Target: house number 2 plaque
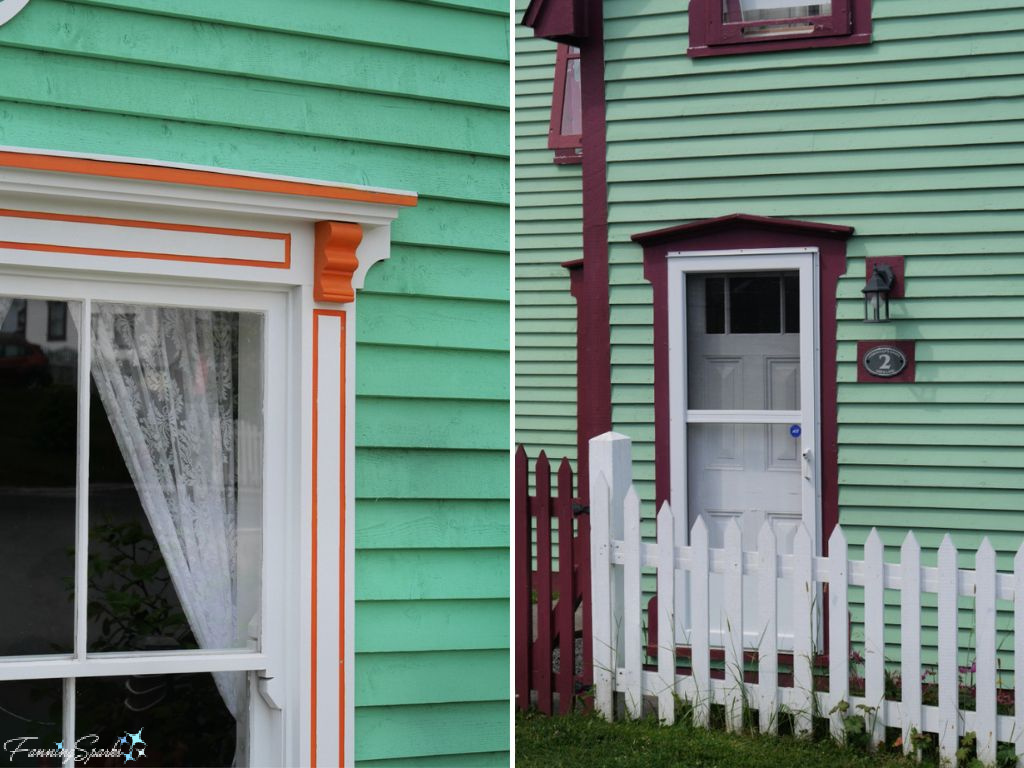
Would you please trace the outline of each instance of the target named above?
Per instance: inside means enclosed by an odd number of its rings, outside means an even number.
[[[869,349],[863,357],[863,365],[867,372],[873,376],[885,378],[892,378],[903,372],[907,365],[907,358],[902,351],[892,346],[877,346]]]

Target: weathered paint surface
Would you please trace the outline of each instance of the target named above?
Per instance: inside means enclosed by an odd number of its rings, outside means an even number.
[[[632,233],[737,212],[853,225],[847,271],[839,286],[839,365],[840,521],[854,543],[877,525],[887,546],[897,547],[907,526],[915,528],[930,565],[943,532],[950,530],[960,549],[975,549],[985,533],[993,540],[1000,568],[1009,567],[1024,530],[1019,511],[1024,503],[1024,387],[1024,321],[1019,308],[1023,297],[1021,137],[1024,133],[1023,72],[1019,48],[1024,16],[1016,0],[915,2],[911,0],[874,0],[874,42],[867,46],[688,60],[686,3],[670,0],[605,2],[611,235],[613,426],[634,439],[635,479],[645,501],[654,501],[651,292],[642,275],[639,248],[628,241]],[[917,384],[856,384],[856,341],[871,338],[917,339]],[[881,329],[861,323],[865,257],[905,255],[908,296],[893,303],[894,323]],[[558,218],[520,217],[516,239],[520,249],[561,248],[551,261],[570,258],[575,244]],[[528,106],[543,102],[534,83]],[[934,608],[925,601],[925,620],[934,621]],[[532,407],[554,412],[558,400]],[[899,615],[894,607],[886,613],[890,627]],[[922,642],[935,642],[926,629]]]
[[[515,276],[516,282],[516,439],[533,459],[544,449],[555,462],[565,455],[575,462],[576,448],[576,304],[569,292],[569,273],[559,264],[582,256],[581,165],[554,165],[553,152],[547,145],[555,55],[555,44],[533,37],[532,30],[516,24],[516,205],[517,227]],[[516,20],[520,20],[528,1],[516,0]],[[534,237],[535,228],[540,228],[547,237]]]
[[[508,8],[494,0],[454,0],[444,3],[367,0],[342,7],[309,0],[285,3],[263,0],[242,4],[181,0],[169,5],[158,0],[35,0],[0,30],[0,144],[148,158],[415,190],[421,201],[394,225],[392,258],[371,270],[359,298],[357,399],[356,658],[356,757],[369,765],[495,765],[508,763],[508,404]]]

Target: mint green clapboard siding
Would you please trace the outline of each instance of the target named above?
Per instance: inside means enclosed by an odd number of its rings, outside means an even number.
[[[1024,538],[1024,437],[1024,172],[1024,61],[1019,54],[1024,12],[1017,0],[874,0],[874,41],[870,46],[688,59],[686,3],[669,0],[624,0],[605,4],[612,306],[613,417],[615,429],[633,437],[637,487],[653,515],[653,344],[650,288],[643,278],[640,249],[628,240],[633,233],[736,212],[854,225],[847,271],[839,286],[840,514],[856,546],[875,525],[894,548],[912,526],[931,557],[945,531],[966,551],[988,534],[1004,568]],[[917,384],[909,385],[856,384],[856,340],[869,338],[917,338]],[[908,298],[894,302],[891,326],[870,329],[861,323],[865,256],[905,255]],[[570,246],[556,216],[520,218],[519,247]],[[528,418],[538,421],[557,410],[558,402],[532,402]],[[897,612],[887,612],[889,654],[898,654]],[[528,110],[543,106],[533,88],[516,102]],[[962,641],[969,647],[969,613],[964,613]],[[554,193],[545,200],[554,207],[564,204]],[[933,644],[935,634],[926,629],[922,640]]]
[[[324,0],[255,0],[242,4],[195,0],[80,0],[35,0],[0,32],[0,145],[139,157],[414,190],[421,194],[418,207],[402,211],[394,227],[391,259],[372,269],[359,299],[356,436],[356,756],[369,765],[495,765],[508,763],[509,241],[509,22],[507,8],[495,0],[368,0],[340,5]]]
[[[547,145],[555,55],[555,44],[533,37],[532,31],[517,24],[515,30],[516,62],[516,239],[515,378],[516,408],[515,441],[525,447],[532,463],[543,449],[554,463],[567,456],[575,468],[576,446],[576,304],[570,294],[568,272],[559,264],[582,257],[581,175],[579,165],[555,165]],[[528,3],[517,0],[514,18],[520,19]],[[543,228],[540,237],[531,233],[534,226]]]

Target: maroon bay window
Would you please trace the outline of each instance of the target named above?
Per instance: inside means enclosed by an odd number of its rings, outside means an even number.
[[[579,48],[564,44],[559,44],[556,55],[555,73],[548,141],[548,147],[555,150],[555,160],[556,164],[580,163],[582,155],[582,110]]]
[[[870,42],[871,13],[870,0],[820,0],[816,3],[805,0],[691,0],[689,13],[690,27],[690,44],[688,55],[692,57],[798,48],[862,44]]]

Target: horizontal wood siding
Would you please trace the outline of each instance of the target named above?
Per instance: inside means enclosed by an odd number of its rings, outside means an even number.
[[[874,0],[874,42],[869,46],[688,59],[686,3],[673,0],[605,2],[611,238],[613,415],[615,429],[633,437],[636,485],[648,505],[654,498],[651,291],[642,274],[640,248],[628,240],[633,233],[736,212],[829,222],[855,227],[846,272],[839,285],[840,520],[855,545],[876,525],[886,542],[895,545],[912,525],[931,563],[942,532],[950,530],[957,548],[973,550],[988,531],[1003,568],[1024,537],[1023,439],[1024,308],[1024,61],[1019,53],[1024,14],[1017,0]],[[856,384],[856,340],[873,338],[918,339],[916,385]],[[893,302],[894,324],[871,328],[861,323],[865,257],[906,256],[907,298]],[[518,243],[526,249],[568,242],[558,216],[522,219]],[[533,418],[557,414],[558,403],[531,404]],[[897,614],[889,612],[891,641]],[[926,628],[922,641],[935,642]]]
[[[315,0],[226,3],[209,0],[80,0],[35,0],[0,33],[0,144],[139,157],[414,190],[421,194],[418,207],[402,211],[394,227],[391,259],[371,269],[359,300],[357,397],[356,756],[367,765],[496,765],[508,762],[509,245],[509,22],[507,8],[494,0],[366,0],[338,5]]]
[[[515,27],[516,63],[516,99],[515,154],[517,235],[515,275],[516,291],[515,438],[533,459],[544,449],[553,461],[568,456],[575,467],[576,449],[576,304],[569,292],[569,276],[560,263],[582,257],[581,165],[554,165],[553,151],[547,148],[555,54],[555,44],[533,37],[533,31],[519,24]],[[520,20],[528,2],[516,0],[516,19]]]

